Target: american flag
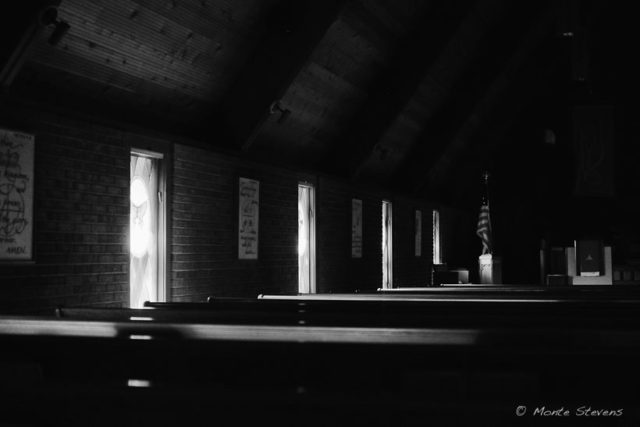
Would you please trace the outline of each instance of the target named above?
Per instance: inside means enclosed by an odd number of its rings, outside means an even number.
[[[491,253],[491,231],[490,214],[489,207],[488,203],[484,202],[481,207],[478,221],[477,230],[477,234],[482,241],[483,246],[482,253],[483,255]]]

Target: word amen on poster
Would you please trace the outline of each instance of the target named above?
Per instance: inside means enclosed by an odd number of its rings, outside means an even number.
[[[239,224],[238,259],[258,259],[259,202],[259,181],[243,178],[239,178]]]
[[[8,130],[0,130],[0,261],[32,261],[33,211],[33,186],[34,136]]]

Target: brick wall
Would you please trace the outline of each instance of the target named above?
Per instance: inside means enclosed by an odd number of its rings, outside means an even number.
[[[394,286],[428,286],[431,279],[432,255],[432,212],[433,206],[427,204],[422,201],[418,201],[405,198],[395,198],[393,205],[394,259]],[[420,258],[415,256],[415,210],[420,210],[422,217],[422,241]]]
[[[334,292],[375,291],[381,284],[381,200],[389,196],[383,193],[357,188],[343,180],[324,176],[319,177],[269,166],[185,145],[176,145],[174,150],[172,260],[171,296],[174,301],[199,301],[210,295],[255,297],[258,293],[297,293],[297,183],[303,180],[315,184],[317,209],[316,222],[317,292]],[[430,276],[431,256],[431,205],[403,198],[394,202],[394,282],[396,286],[427,285]],[[259,260],[237,260],[237,181],[239,176],[260,180]],[[360,198],[363,202],[363,258],[351,259],[351,198]],[[421,257],[414,256],[414,209],[423,209],[423,253]]]
[[[128,244],[129,210],[128,193],[129,169],[128,147],[123,146],[119,132],[89,127],[83,123],[60,120],[56,117],[40,116],[35,121],[30,114],[30,119],[17,121],[1,126],[35,134],[36,141],[34,179],[34,243],[35,263],[15,264],[0,264],[0,308],[4,310],[51,307],[57,305],[84,305],[119,306],[128,301]]]
[[[480,239],[476,235],[477,218],[477,213],[469,214],[468,212],[443,206],[440,210],[441,252],[443,262],[451,269],[458,268],[466,268],[470,270],[470,280],[477,283],[478,279],[478,256],[480,255],[482,246]],[[464,241],[467,244],[459,244]]]
[[[315,177],[197,148],[177,144],[174,149],[172,233],[173,244],[171,248],[172,270],[170,295],[174,301],[200,301],[211,295],[254,297],[261,293],[297,293],[298,266],[297,261],[297,186],[300,181],[315,183]],[[257,180],[260,184],[258,260],[239,260],[237,241],[238,211],[237,202],[238,180],[240,176]]]
[[[381,241],[382,237],[381,204],[383,199],[390,199],[393,204],[393,232],[394,286],[425,286],[429,285],[432,257],[432,206],[424,202],[393,196],[387,193],[359,188],[338,179],[322,177],[319,182],[318,211],[318,270],[318,292],[335,292],[374,291],[382,285],[382,264]],[[351,198],[361,199],[363,203],[363,258],[351,258]],[[415,209],[422,210],[422,254],[419,258],[415,256]]]
[[[171,144],[169,195],[168,295],[172,301],[202,301],[209,295],[254,297],[260,293],[297,293],[297,184],[301,181],[311,182],[316,188],[317,212],[317,287],[319,292],[375,291],[381,284],[381,199],[394,201],[394,286],[425,285],[429,279],[431,259],[431,205],[370,189],[359,188],[341,179],[304,173],[194,147],[194,143],[181,141],[162,135],[148,135],[54,115],[16,114],[0,126],[36,134],[35,175],[35,264],[0,264],[0,310],[52,307],[58,305],[128,306],[129,155],[132,145],[141,148],[158,144]],[[239,176],[260,180],[259,260],[237,260],[237,186]],[[351,198],[363,200],[363,258],[351,259]],[[414,209],[423,211],[423,255],[417,259],[414,255]]]

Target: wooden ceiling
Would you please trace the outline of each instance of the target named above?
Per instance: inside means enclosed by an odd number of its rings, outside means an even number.
[[[450,199],[474,197],[480,169],[492,166],[508,134],[521,122],[520,115],[539,111],[541,120],[551,119],[567,106],[564,88],[570,81],[571,57],[577,55],[576,38],[561,37],[563,32],[579,32],[593,20],[595,4],[602,8],[603,2],[591,1],[588,8],[575,2],[513,2],[506,0],[105,0],[61,0],[57,18],[70,24],[70,29],[55,46],[47,42],[55,26],[44,26],[32,42],[14,80],[4,83],[5,95],[57,108],[88,112],[112,119],[192,137],[222,149],[231,149],[298,167],[327,172],[431,198]],[[33,7],[16,15],[35,19]],[[4,44],[9,52],[18,45],[15,37]],[[20,24],[14,33],[23,34],[27,26]],[[536,108],[551,101],[552,108]]]

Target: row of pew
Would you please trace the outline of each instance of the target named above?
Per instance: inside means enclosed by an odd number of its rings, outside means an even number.
[[[640,289],[633,287],[574,287],[570,288],[480,287],[476,286],[387,290],[372,294],[264,295],[252,299],[211,297],[207,302],[179,303],[146,303],[143,309],[60,307],[42,316],[0,316],[0,400],[6,407],[0,414],[0,425],[200,425],[207,420],[224,425],[266,424],[297,425],[536,425],[543,416],[546,422],[560,422],[543,411],[565,408],[574,421],[599,425],[637,425],[640,421]],[[595,415],[583,417],[589,407]]]

